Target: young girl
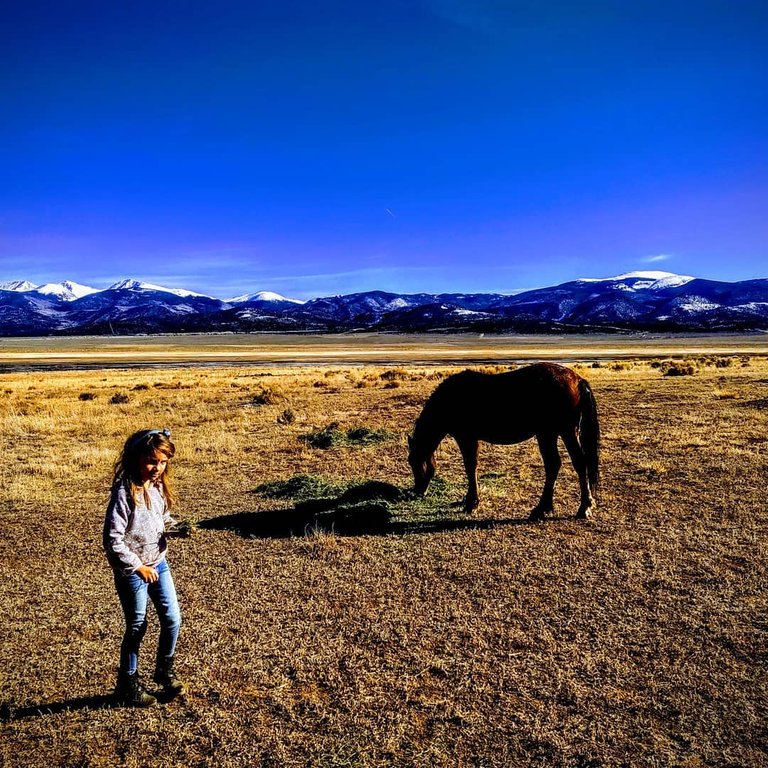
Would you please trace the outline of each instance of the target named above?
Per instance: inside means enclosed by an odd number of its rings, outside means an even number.
[[[140,646],[147,628],[147,607],[149,597],[154,604],[160,623],[160,635],[153,681],[162,687],[167,697],[184,693],[184,686],[174,673],[174,653],[181,623],[181,616],[173,580],[166,558],[166,528],[177,523],[168,513],[176,499],[169,476],[169,463],[176,452],[168,430],[151,429],[139,431],[129,437],[115,466],[113,485],[104,525],[103,540],[107,558],[113,570],[115,585],[125,618],[125,631],[121,646],[119,671],[115,694],[120,704],[151,707],[157,699],[145,691],[138,678],[138,659]]]

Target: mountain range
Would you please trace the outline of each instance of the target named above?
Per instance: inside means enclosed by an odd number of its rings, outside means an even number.
[[[304,302],[269,292],[250,293],[224,300],[182,289],[168,288],[132,279],[123,280],[102,291],[70,281],[37,285],[26,281],[0,282],[0,336],[44,335],[121,334],[177,332],[253,332],[260,331],[333,332],[360,330],[396,332],[542,332],[636,330],[660,331],[768,330],[768,279],[725,282],[661,272],[633,272],[609,278],[586,278],[516,294],[402,294],[374,291],[319,298]]]

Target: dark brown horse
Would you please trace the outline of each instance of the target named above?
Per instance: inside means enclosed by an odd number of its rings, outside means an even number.
[[[576,518],[589,518],[594,503],[592,492],[597,487],[599,475],[599,426],[595,399],[588,382],[570,369],[553,363],[538,363],[505,373],[490,374],[467,370],[446,378],[430,396],[415,424],[413,435],[409,439],[409,463],[413,471],[416,493],[423,496],[435,472],[435,451],[447,434],[454,438],[462,454],[468,480],[468,491],[464,502],[465,510],[470,512],[478,506],[477,467],[479,441],[497,444],[515,444],[536,436],[545,467],[545,484],[540,500],[529,516],[534,520],[540,520],[553,510],[553,491],[561,463],[557,442],[559,436],[563,440],[580,481],[581,499]]]

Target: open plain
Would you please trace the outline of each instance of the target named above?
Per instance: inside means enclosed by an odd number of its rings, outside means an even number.
[[[186,340],[137,340],[115,360],[117,340],[1,340],[0,438],[4,447],[0,488],[0,766],[186,766],[449,767],[768,766],[768,622],[766,615],[768,528],[768,365],[762,336],[692,339],[535,339],[517,346],[504,339],[372,339],[352,342],[293,339],[270,356],[216,349],[216,367],[182,367],[212,361]],[[590,381],[597,398],[602,430],[602,483],[593,520],[575,521],[578,487],[566,456],[556,491],[556,514],[541,525],[526,522],[544,478],[536,443],[480,448],[480,509],[468,516],[457,505],[466,489],[460,455],[448,440],[438,450],[438,475],[424,501],[401,493],[384,501],[364,495],[373,486],[404,492],[411,484],[405,441],[426,398],[443,377],[467,363],[498,371],[535,357],[568,362]],[[123,622],[100,542],[113,462],[127,434],[147,426],[170,427],[177,447],[174,470],[181,501],[176,515],[198,523],[193,537],[171,540],[169,550],[184,617],[177,664],[190,691],[184,698],[143,711],[110,706]],[[158,628],[151,616],[141,667],[148,679]],[[47,364],[54,370],[13,370]]]
[[[361,333],[304,335],[296,334],[222,334],[173,334],[140,336],[0,338],[0,372],[16,368],[55,368],[134,367],[144,365],[253,365],[372,364],[413,363],[474,364],[533,360],[578,361],[628,359],[650,359],[658,356],[765,354],[768,337],[765,333],[741,334],[568,334],[564,335],[392,334]]]

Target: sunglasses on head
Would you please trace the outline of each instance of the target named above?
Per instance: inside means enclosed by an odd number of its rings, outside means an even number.
[[[167,428],[163,428],[162,430],[156,429],[147,430],[140,433],[131,440],[130,447],[133,448],[146,441],[147,445],[151,443],[151,438],[155,435],[163,435],[170,440],[171,434],[171,430]]]

